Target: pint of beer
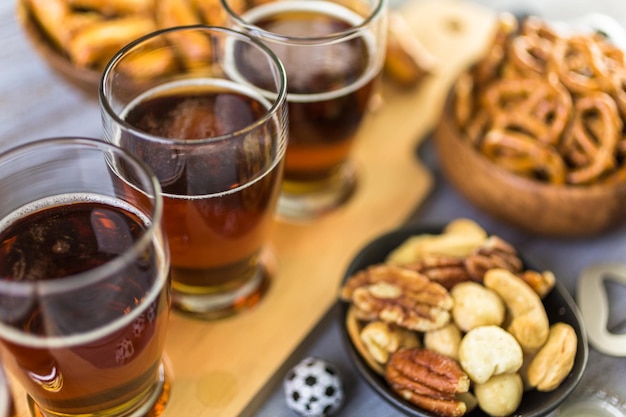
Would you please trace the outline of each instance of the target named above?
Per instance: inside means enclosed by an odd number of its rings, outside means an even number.
[[[100,140],[73,138],[59,138],[33,142],[6,152],[0,158],[0,260],[0,351],[2,363],[22,386],[40,413],[46,416],[143,416],[155,408],[160,410],[168,398],[169,384],[162,361],[162,355],[170,307],[168,278],[169,268],[169,250],[161,229],[162,203],[159,186],[145,165],[122,150]],[[120,178],[117,166],[133,173],[131,181]]]
[[[289,127],[289,143],[286,154],[284,179],[278,210],[279,214],[286,219],[311,220],[333,210],[347,202],[357,187],[358,173],[351,162],[350,154],[380,80],[386,47],[387,13],[386,0],[252,0],[244,2],[237,0],[222,0],[231,26],[258,38],[274,51],[285,67],[288,81]]]
[[[266,290],[269,282],[269,271],[263,260],[266,241],[272,225],[283,172],[283,159],[287,138],[286,82],[282,65],[268,49],[251,37],[225,28],[188,27],[168,29],[149,35],[125,47],[106,67],[102,81],[101,104],[106,139],[128,150],[150,166],[161,183],[165,205],[164,224],[171,248],[173,301],[177,308],[204,318],[213,318],[231,314],[255,304]],[[159,71],[145,73],[145,67],[135,65],[154,56],[162,59]],[[241,70],[254,66],[253,73]]]

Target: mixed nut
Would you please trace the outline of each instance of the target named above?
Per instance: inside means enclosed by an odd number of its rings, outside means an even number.
[[[528,390],[551,391],[558,387],[573,368],[578,342],[575,330],[565,322],[550,323],[542,300],[555,286],[555,278],[552,272],[526,269],[515,248],[498,236],[489,236],[477,223],[467,219],[457,219],[448,224],[440,234],[423,234],[409,238],[389,254],[385,261],[357,272],[347,279],[340,292],[340,298],[349,304],[346,320],[347,331],[356,349],[370,367],[384,378],[391,389],[402,398],[422,409],[437,415],[448,417],[462,416],[477,407],[490,416],[507,416],[513,414],[522,401],[523,393]]]

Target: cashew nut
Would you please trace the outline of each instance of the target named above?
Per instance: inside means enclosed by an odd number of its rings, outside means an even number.
[[[530,363],[528,369],[528,381],[530,385],[535,387],[539,391],[551,391],[558,387],[565,378],[570,372],[573,367],[575,360],[577,348],[577,336],[575,331],[569,324],[558,322],[551,326],[548,339],[545,344],[534,357]]]
[[[548,337],[549,329],[549,323],[545,308],[538,294],[520,278],[509,271],[504,269],[491,269],[485,274],[484,285],[493,290],[503,299],[511,318],[510,322],[506,328],[517,340],[525,353],[533,353],[543,346]]]

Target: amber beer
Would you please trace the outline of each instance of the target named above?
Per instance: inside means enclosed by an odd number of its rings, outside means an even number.
[[[176,294],[206,295],[232,292],[245,285],[256,275],[262,274],[258,260],[272,222],[275,203],[279,192],[283,158],[271,158],[278,151],[271,149],[277,141],[269,136],[277,134],[278,126],[259,125],[253,129],[244,142],[232,140],[232,144],[224,153],[224,143],[230,139],[220,137],[252,126],[266,114],[269,106],[265,99],[230,81],[205,79],[195,79],[181,83],[175,82],[147,92],[130,104],[124,114],[124,119],[136,129],[164,140],[153,142],[143,140],[134,134],[121,137],[121,145],[142,158],[155,172],[162,186],[164,202],[164,224],[170,247],[172,263],[172,285],[176,302]],[[220,145],[219,154],[214,153],[213,145]],[[165,139],[172,139],[171,143],[165,145]]]
[[[381,66],[372,61],[377,59],[371,33],[364,32],[357,37],[337,43],[307,46],[305,42],[297,47],[283,45],[279,42],[267,42],[286,67],[288,84],[289,124],[289,143],[286,155],[284,179],[286,190],[290,192],[306,191],[313,184],[330,180],[347,161],[358,130],[365,115],[381,72]],[[358,25],[364,19],[340,4],[321,1],[300,2],[292,1],[263,4],[248,11],[242,15],[243,19],[269,32],[292,37],[319,37],[344,31]]]
[[[31,203],[0,221],[0,253],[1,285],[12,293],[0,302],[0,350],[5,367],[16,377],[46,416],[105,415],[119,415],[120,410],[136,409],[162,379],[161,359],[168,317],[169,297],[165,249],[155,239],[130,263],[105,280],[86,283],[92,288],[76,287],[80,276],[98,268],[109,268],[143,237],[149,223],[138,210],[115,198],[89,194],[76,194],[49,198]],[[35,288],[32,294],[24,288]]]

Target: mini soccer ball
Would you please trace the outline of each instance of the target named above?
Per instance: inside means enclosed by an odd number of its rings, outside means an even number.
[[[309,357],[299,363],[287,373],[284,382],[285,399],[289,408],[306,417],[318,417],[329,416],[339,409],[343,401],[343,393],[342,384],[338,373],[334,366],[327,362],[318,358]]]

